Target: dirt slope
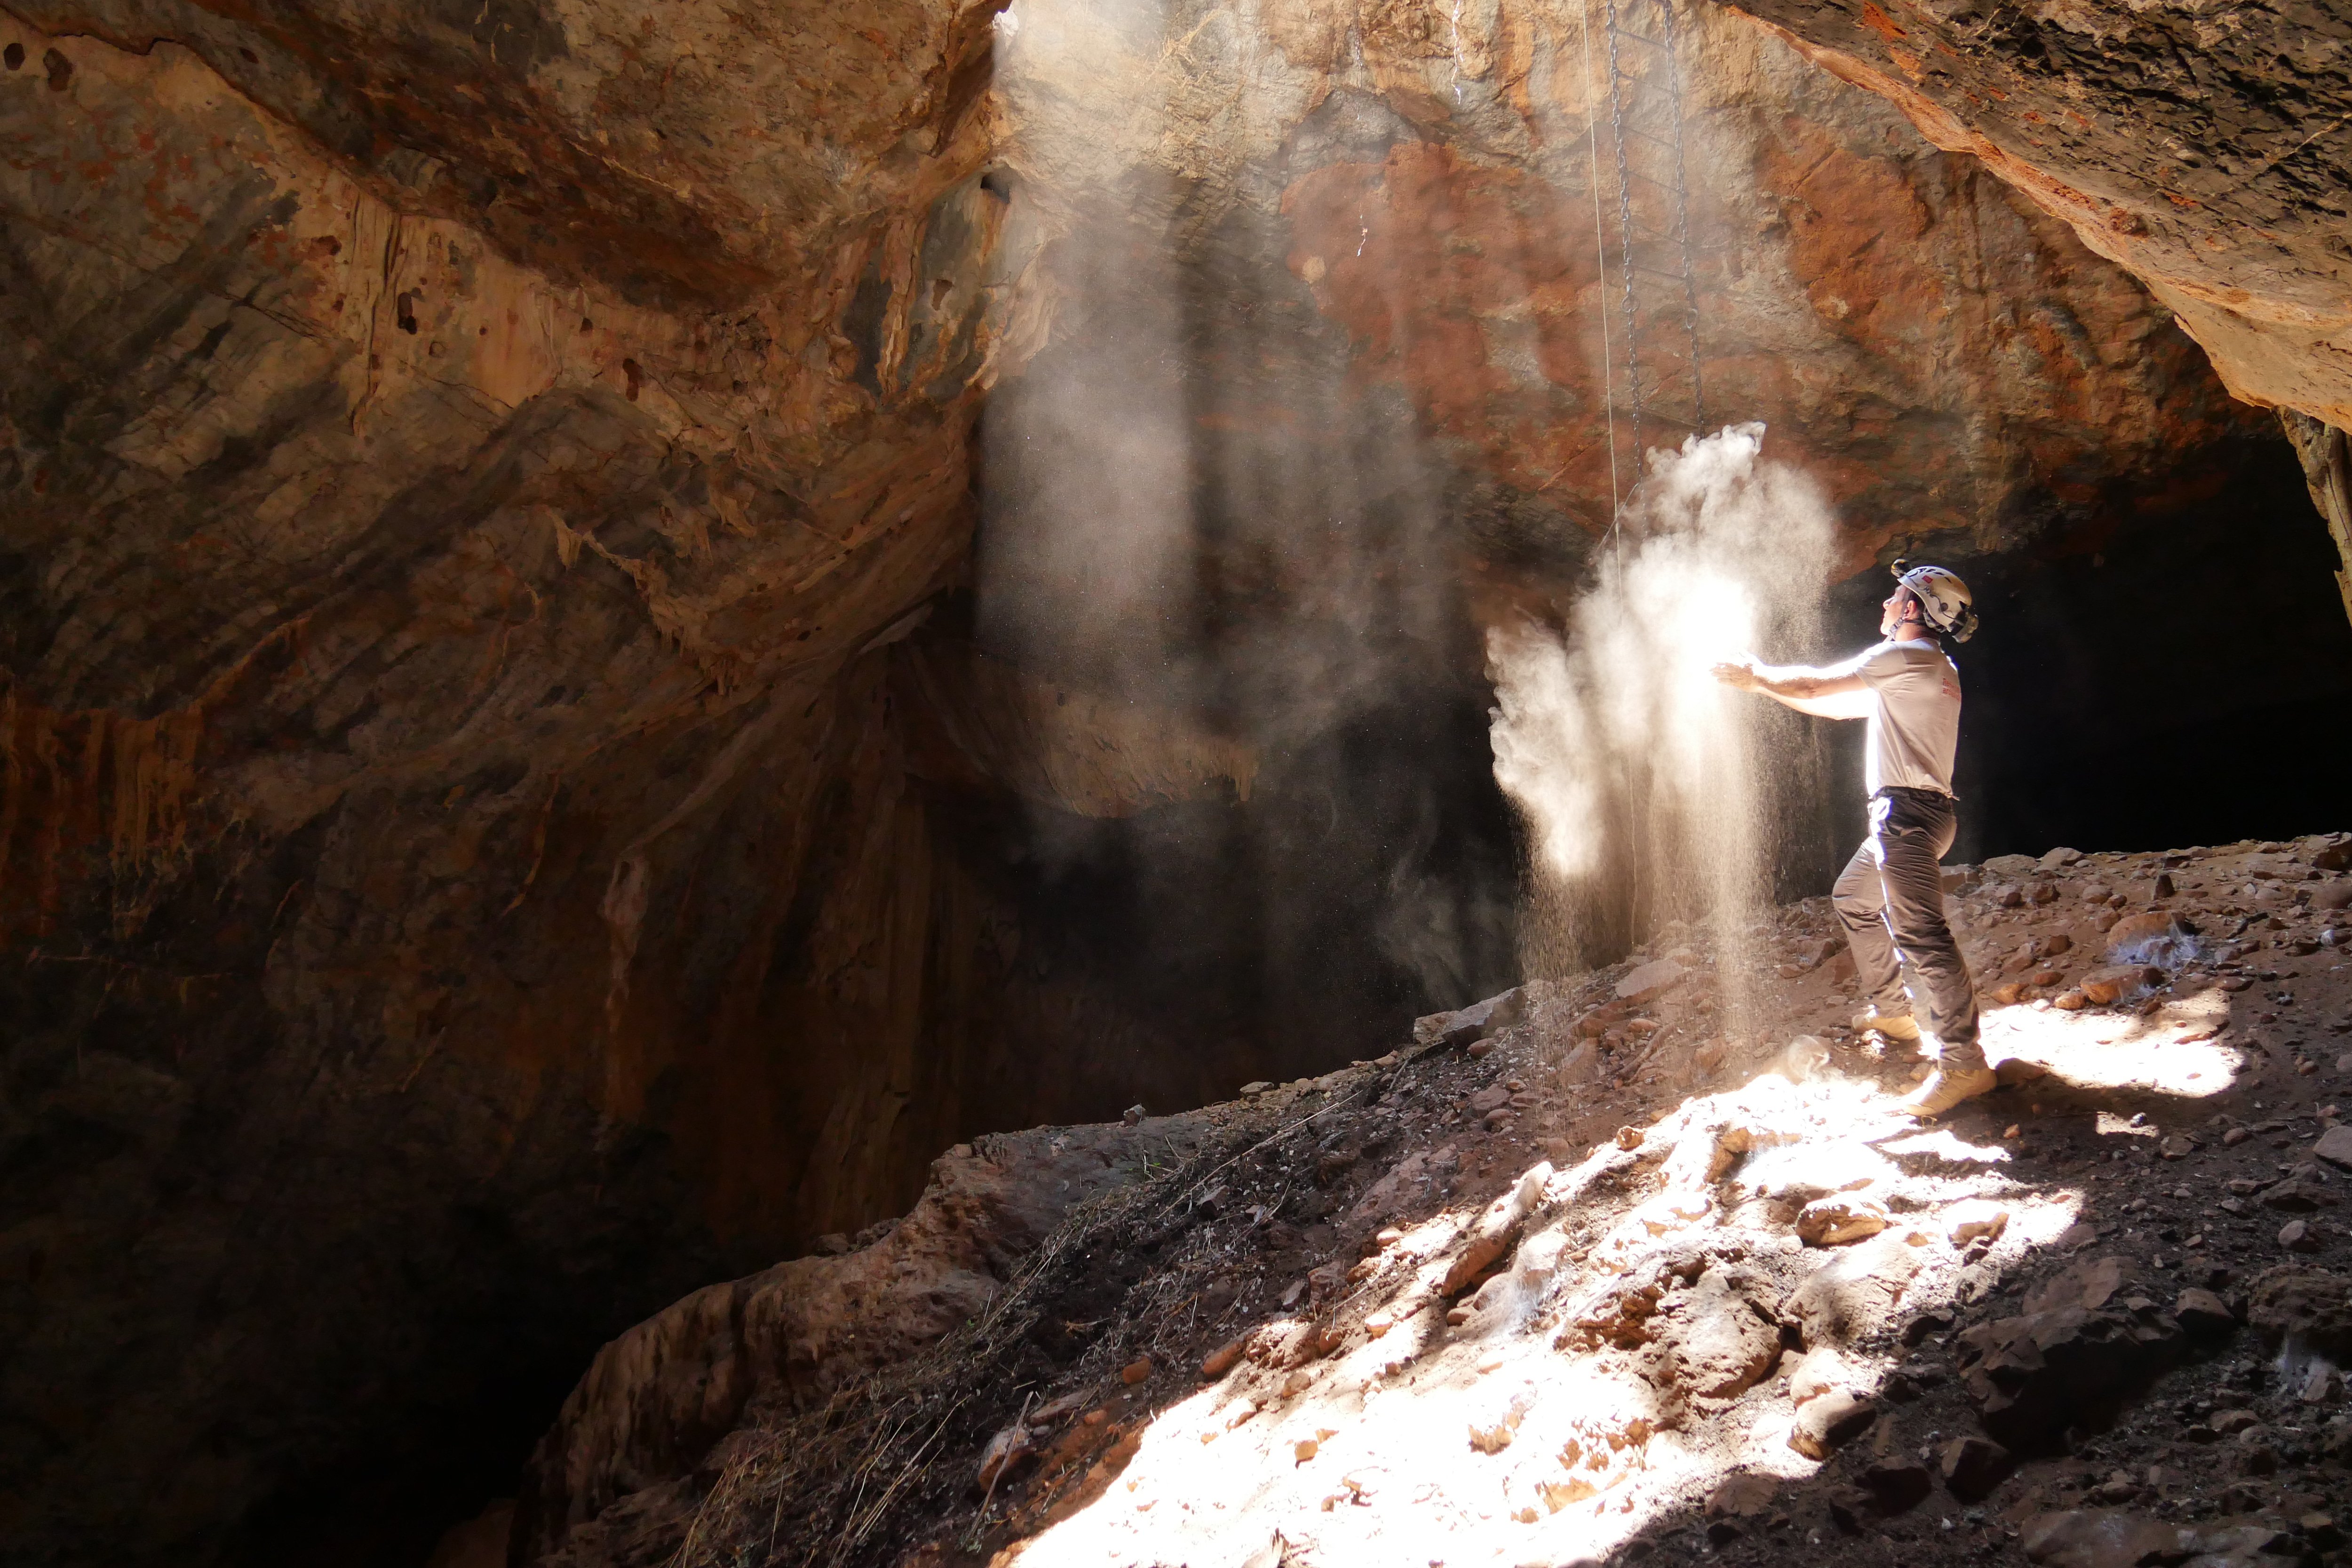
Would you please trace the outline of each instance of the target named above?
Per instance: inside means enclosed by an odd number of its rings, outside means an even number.
[[[1664,952],[1422,1022],[1415,1041],[1339,1072],[1135,1125],[1042,1131],[950,1152],[917,1210],[862,1247],[691,1297],[609,1346],[541,1447],[516,1543],[518,1563],[1564,1563],[1614,1553],[1780,1563],[1797,1550],[1857,1562],[2031,1557],[2066,1564],[2334,1552],[2351,1489],[2338,1363],[2352,1357],[2352,1247],[2339,1213],[2352,1147],[2333,1100],[2352,1073],[2352,838],[2140,855],[2010,857],[1950,871],[1955,915],[1991,1004],[1986,1036],[2005,1087],[1931,1129],[1893,1111],[1915,1064],[1839,1025],[1855,1004],[1822,900],[1777,910],[1745,970],[1718,965],[1710,931],[1669,931]]]

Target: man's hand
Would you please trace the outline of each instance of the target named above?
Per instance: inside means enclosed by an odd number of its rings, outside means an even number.
[[[1859,674],[1837,673],[1802,667],[1763,666],[1751,656],[1711,665],[1713,678],[1732,689],[1758,692],[1799,711],[1831,719],[1868,718],[1873,702]]]
[[[1711,668],[1711,675],[1721,683],[1737,689],[1754,690],[1759,689],[1760,680],[1752,658],[1715,663]]]

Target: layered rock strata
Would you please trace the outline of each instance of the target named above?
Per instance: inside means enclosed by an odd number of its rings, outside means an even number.
[[[2087,247],[2134,273],[2206,350],[2233,394],[2342,430],[2352,424],[2352,376],[2345,363],[2343,334],[2352,324],[2352,239],[2347,238],[2347,150],[2338,132],[2352,110],[2352,21],[2330,5],[2250,4],[2189,14],[2106,3],[2031,8],[1767,0],[1741,6],[1791,39],[1811,60],[1895,103],[1934,145],[1969,155],[2070,226]],[[2352,517],[2315,473],[2313,489],[2352,568]]]

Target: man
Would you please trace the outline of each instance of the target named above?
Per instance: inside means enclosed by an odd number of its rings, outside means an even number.
[[[1961,703],[1959,678],[1940,640],[1966,641],[1977,625],[1969,591],[1959,578],[1943,568],[1896,561],[1896,589],[1882,605],[1882,642],[1843,662],[1825,668],[1765,667],[1749,658],[1713,666],[1714,676],[1727,686],[1763,693],[1799,711],[1832,718],[1867,720],[1866,781],[1870,833],[1833,887],[1833,900],[1872,1007],[1855,1024],[1892,1039],[1919,1042],[1937,1058],[1937,1069],[1903,1106],[1919,1119],[1933,1119],[1996,1086],[1980,1045],[1972,979],[1945,918],[1939,861],[1953,841],[1957,824],[1951,780]]]

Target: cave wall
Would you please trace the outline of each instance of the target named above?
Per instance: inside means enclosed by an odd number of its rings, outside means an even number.
[[[2352,237],[2347,237],[2347,151],[2334,131],[2352,107],[2352,19],[2327,4],[2252,2],[2210,11],[2168,10],[2105,1],[2044,6],[1922,5],[1901,0],[1762,0],[1743,7],[1829,71],[1894,103],[1934,145],[1969,155],[2071,227],[2089,249],[2130,271],[2206,350],[2225,384],[2242,399],[2338,431],[2352,426],[2352,381],[2343,337],[2352,323]],[[2312,486],[2342,559],[2345,610],[2352,616],[2352,508],[2346,505],[2341,451],[2333,458],[2333,492],[2322,463]]]
[[[1507,614],[1557,614],[1609,513],[1609,385],[1598,373],[1589,103],[1574,13],[1554,5],[1026,8],[914,3],[748,14],[698,3],[370,6],[12,0],[0,20],[0,982],[9,1005],[0,1128],[0,1531],[31,1561],[390,1560],[512,1458],[598,1341],[685,1290],[898,1211],[939,1149],[971,1131],[1179,1104],[1332,1064],[1370,1035],[1507,977],[1516,842],[1486,773],[1479,628]],[[2155,300],[2029,201],[1746,22],[1688,11],[1706,370],[1723,416],[1756,417],[1843,505],[1852,568],[1904,547],[1984,552],[2073,527],[2105,500],[2226,478],[2251,421]],[[1003,568],[1046,512],[994,434],[1078,372],[1158,390],[1180,563],[1149,602],[1108,606],[1160,658],[1104,659],[1035,634],[1074,605],[1063,585]]]
[[[563,171],[511,93],[544,54],[488,56],[511,11],[467,39],[465,16],[222,18],[184,11],[0,19],[0,270],[12,354],[0,392],[6,656],[0,895],[9,1003],[1,1524],[16,1555],[190,1561],[290,1484],[355,1486],[386,1452],[430,1466],[454,1427],[512,1454],[589,1348],[687,1285],[890,1207],[958,1114],[952,1095],[915,1101],[908,1051],[977,972],[926,973],[942,949],[970,954],[990,910],[927,853],[934,837],[904,781],[879,631],[956,578],[967,541],[990,198],[950,137],[948,75],[870,73],[857,98],[863,136],[940,147],[841,186],[789,163],[768,234],[718,188],[702,217],[679,209],[659,112],[635,131],[653,163],[630,178]],[[964,296],[843,336],[861,279],[905,267],[932,232],[954,235]],[[909,8],[898,43],[951,75],[955,17]],[[581,147],[629,127],[625,90],[566,132]],[[806,126],[827,117],[773,97],[737,108]],[[458,1415],[508,1384],[532,1412]],[[748,966],[755,984],[724,1014],[712,998]],[[430,110],[404,80],[455,96]]]

